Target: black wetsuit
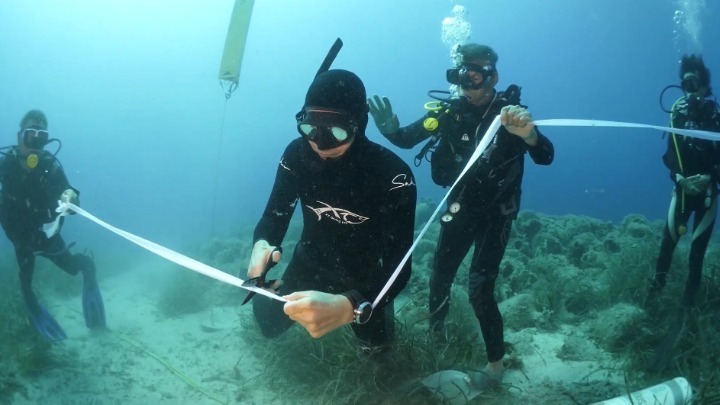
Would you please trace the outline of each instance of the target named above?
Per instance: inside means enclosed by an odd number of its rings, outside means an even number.
[[[38,165],[33,169],[24,168],[21,163],[17,147],[12,147],[0,156],[0,183],[3,187],[0,191],[0,222],[7,236],[13,244],[20,269],[21,290],[26,302],[36,300],[31,288],[36,254],[49,259],[68,274],[75,275],[80,271],[91,270],[94,275],[94,264],[88,256],[69,253],[68,247],[60,235],[59,231],[49,238],[42,230],[43,224],[50,223],[57,217],[56,209],[61,195],[66,189],[73,189],[79,195],[78,191],[71,187],[60,163],[51,153],[42,150],[38,155]]]
[[[263,215],[254,232],[254,241],[265,239],[273,246],[280,246],[288,228],[289,223],[299,199],[303,217],[302,234],[282,279],[281,296],[295,291],[310,290],[339,294],[354,290],[367,300],[373,302],[413,243],[416,188],[411,170],[401,159],[387,149],[370,141],[364,136],[358,135],[346,153],[337,160],[321,160],[306,141],[298,138],[290,143],[281,158],[272,192]],[[375,309],[369,322],[363,325],[352,324],[356,336],[367,344],[380,345],[393,339],[394,330],[392,301],[405,286],[410,278],[411,262],[409,259],[392,287]],[[253,300],[255,316],[264,334],[269,337],[278,335],[294,323],[283,312],[282,303],[262,296]]]
[[[480,323],[489,361],[494,362],[504,357],[503,322],[493,292],[501,261],[505,251],[512,224],[520,205],[521,185],[524,167],[524,154],[528,152],[536,164],[549,165],[555,156],[552,143],[538,131],[538,144],[531,148],[519,137],[511,134],[502,127],[471,171],[466,174],[448,199],[448,207],[457,202],[461,207],[448,222],[443,221],[434,261],[430,284],[429,308],[432,328],[441,329],[449,307],[450,289],[460,264],[474,242],[475,248],[469,274],[469,300]],[[497,93],[495,100],[489,107],[476,108],[463,99],[438,111],[432,111],[411,125],[400,129],[398,133],[385,136],[393,143],[402,148],[410,148],[433,136],[439,137],[439,142],[431,158],[433,179],[439,184],[446,186],[455,181],[493,120],[508,103],[503,93]],[[438,119],[438,128],[432,131],[426,129],[424,123],[427,118]]]
[[[668,137],[668,148],[662,160],[670,170],[671,179],[675,184],[677,173],[686,178],[698,174],[705,174],[711,177],[706,188],[694,196],[684,192],[681,186],[675,185],[656,268],[652,289],[659,290],[666,284],[666,278],[678,240],[681,235],[678,230],[681,226],[686,230],[690,215],[694,213],[692,240],[689,259],[689,272],[683,297],[681,303],[685,306],[695,305],[695,299],[700,286],[704,257],[714,226],[717,209],[718,180],[720,182],[720,142],[700,139],[671,133]],[[674,104],[671,116],[671,127],[678,128],[704,130],[720,132],[720,114],[714,101],[705,100],[698,106],[688,110],[688,100],[684,97]]]

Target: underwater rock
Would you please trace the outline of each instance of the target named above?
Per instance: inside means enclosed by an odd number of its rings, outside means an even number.
[[[575,237],[571,243],[568,253],[568,258],[571,263],[579,268],[583,268],[583,256],[592,249],[595,245],[599,245],[597,237],[593,234],[589,232],[585,232]]]
[[[584,253],[581,258],[578,267],[582,269],[606,269],[608,264],[608,256],[601,252],[595,250],[591,250]]]
[[[585,315],[604,301],[603,292],[600,288],[587,281],[583,280],[580,284],[570,288],[575,291],[565,299],[564,306],[566,311],[572,315],[581,316]]]
[[[529,267],[529,266],[512,259],[505,259],[501,265],[501,272],[508,275],[503,275],[501,285],[503,286],[507,285],[507,295],[514,295],[526,291],[531,290],[539,278],[540,273]]]
[[[527,221],[518,221],[516,224],[516,228],[521,238],[531,241],[542,229],[542,224],[540,220],[534,218]]]
[[[613,237],[607,237],[603,242],[603,246],[605,250],[611,253],[620,253],[622,249],[620,243],[616,241]]]
[[[525,239],[517,238],[512,238],[512,236],[508,246],[509,250],[513,250],[518,252],[527,257],[532,257],[533,255],[530,245],[529,241]]]
[[[572,361],[585,361],[593,356],[597,351],[597,350],[593,343],[584,338],[573,335],[571,335],[566,337],[562,346],[556,354],[557,357],[563,360]]]
[[[625,217],[622,222],[620,227],[622,233],[637,239],[642,239],[647,237],[654,233],[648,220],[644,216],[637,214],[632,214]]]
[[[537,237],[536,242],[534,248],[535,256],[547,254],[563,254],[565,250],[563,245],[560,240],[553,236],[545,234],[542,234]]]
[[[515,270],[518,266],[516,259],[508,258],[504,260],[503,260],[500,266],[500,274],[501,276],[506,278],[510,278]]]
[[[625,303],[619,303],[608,309],[598,313],[596,318],[587,322],[587,326],[589,335],[604,345],[611,345],[614,340],[623,335],[623,331],[627,328],[639,324],[645,313],[639,308]]]
[[[539,315],[536,307],[535,300],[531,294],[518,294],[500,303],[501,312],[503,313],[503,319],[506,327],[517,330],[536,326]]]

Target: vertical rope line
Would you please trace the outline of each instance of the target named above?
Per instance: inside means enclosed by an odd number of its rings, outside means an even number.
[[[221,123],[216,161],[214,180],[213,205],[212,214],[211,235],[212,237],[216,236],[215,231],[216,216],[217,204],[217,199],[219,180],[219,170],[221,158],[224,129],[225,120],[228,102],[229,97],[226,97],[224,105]]]

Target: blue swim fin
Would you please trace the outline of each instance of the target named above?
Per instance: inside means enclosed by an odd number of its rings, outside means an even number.
[[[97,282],[93,274],[91,277],[85,276],[83,280],[82,302],[83,308],[83,313],[86,325],[89,328],[102,328],[106,327],[106,322],[103,299]]]
[[[61,327],[57,322],[42,305],[37,302],[37,300],[31,300],[27,305],[30,320],[35,328],[43,337],[52,342],[66,339],[67,336]]]

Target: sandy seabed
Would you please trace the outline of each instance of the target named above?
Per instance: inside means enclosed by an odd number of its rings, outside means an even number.
[[[248,327],[239,318],[251,319],[251,305],[240,307],[218,307],[208,311],[164,319],[158,314],[156,297],[149,285],[137,290],[138,274],[146,270],[138,268],[105,280],[102,284],[109,326],[107,331],[93,331],[85,328],[80,306],[80,296],[55,301],[51,310],[68,335],[68,339],[52,346],[53,355],[61,359],[63,366],[20,377],[23,388],[13,394],[10,404],[202,404],[235,403],[251,404],[314,403],[310,398],[283,398],[281,393],[265,390],[262,383],[264,368],[261,358],[249,352],[257,349],[245,342],[241,328]],[[506,340],[515,342],[523,352],[524,371],[511,370],[506,373],[504,383],[517,387],[501,401],[515,403],[540,403],[565,396],[559,391],[588,390],[589,384],[622,385],[623,373],[616,371],[613,357],[592,344],[584,346],[583,360],[573,361],[562,360],[557,356],[568,336],[577,335],[570,326],[553,333],[543,332],[533,328],[507,333]],[[251,390],[244,389],[243,379],[255,379]]]

